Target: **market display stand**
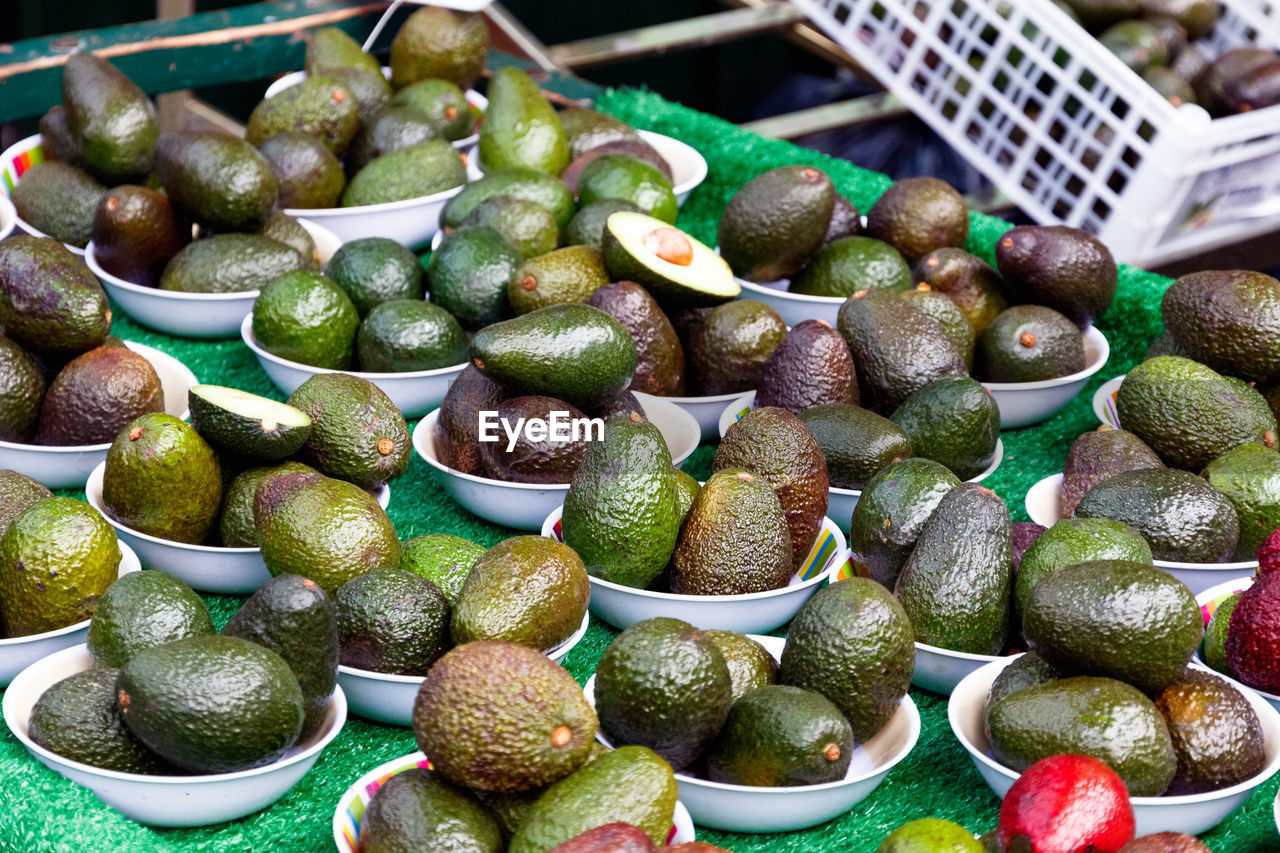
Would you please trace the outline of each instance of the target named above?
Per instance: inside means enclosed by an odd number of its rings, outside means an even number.
[[[0,849],[35,853],[107,851],[331,851],[330,823],[341,792],[370,768],[416,749],[410,730],[376,725],[353,717],[306,778],[273,807],[240,821],[195,829],[159,830],[134,824],[101,804],[93,794],[36,763],[6,731],[0,737]],[[783,835],[737,835],[699,829],[699,838],[736,851],[845,851],[871,853],[892,827],[926,815],[954,820],[979,833],[993,828],[999,806],[950,732],[944,700],[913,689],[924,727],[916,749],[871,797],[837,820],[811,830]],[[779,165],[799,163],[818,165],[859,208],[865,210],[889,183],[888,178],[783,142],[768,140],[640,90],[603,92],[595,106],[635,126],[671,135],[696,147],[711,165],[708,178],[680,212],[679,226],[714,245],[719,214],[733,191],[755,175]],[[1168,281],[1137,269],[1124,268],[1116,301],[1098,324],[1112,343],[1111,364],[1060,414],[1037,427],[1004,433],[1004,464],[985,484],[1005,498],[1015,519],[1025,519],[1022,500],[1029,485],[1061,468],[1069,444],[1078,434],[1097,426],[1088,401],[1096,385],[1136,364],[1160,328],[1159,303]],[[446,496],[423,461],[415,457],[404,476],[393,482],[389,513],[402,539],[428,532],[448,532],[491,546],[514,533],[470,516]],[[281,398],[243,343],[182,340],[147,331],[117,313],[112,330],[121,337],[159,348],[185,362],[201,380]],[[1243,808],[1205,839],[1216,853],[1241,853],[1276,847],[1276,830],[1271,815],[1278,780],[1263,785]],[[566,669],[582,684],[615,632],[593,619],[588,635],[565,661]],[[974,213],[969,249],[988,259],[1006,223]],[[238,597],[205,596],[216,623],[220,626],[240,604]],[[708,475],[713,448],[705,445],[696,452],[686,469],[699,479]]]

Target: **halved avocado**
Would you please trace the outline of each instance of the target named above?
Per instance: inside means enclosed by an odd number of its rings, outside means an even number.
[[[191,425],[218,452],[249,460],[272,461],[286,458],[299,451],[311,435],[312,421],[308,415],[295,407],[237,389],[212,385],[197,385],[190,389],[188,397]]]
[[[622,211],[608,216],[602,239],[602,251],[606,267],[613,280],[631,280],[641,285],[666,306],[713,306],[736,298],[741,290],[728,264],[706,245],[667,223],[642,213]]]

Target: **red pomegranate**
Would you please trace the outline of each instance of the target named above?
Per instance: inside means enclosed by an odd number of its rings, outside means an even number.
[[[1041,760],[1030,767],[1015,781],[1002,802],[996,836],[1002,851],[1023,850],[1029,853],[1115,853],[1135,837],[1135,821],[1127,790],[1119,776],[1102,762],[1090,757],[1077,755],[1057,755]]]

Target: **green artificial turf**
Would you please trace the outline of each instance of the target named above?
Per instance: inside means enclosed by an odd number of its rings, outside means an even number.
[[[232,823],[187,830],[159,830],[136,825],[102,804],[89,791],[59,777],[30,758],[6,730],[0,737],[0,850],[43,851],[271,851],[332,850],[331,823],[336,802],[348,786],[373,766],[416,749],[411,732],[353,718],[299,785],[269,810]],[[953,820],[978,833],[994,827],[999,804],[949,730],[944,699],[913,689],[924,727],[915,749],[869,798],[835,821],[810,830],[780,835],[739,835],[699,829],[698,838],[738,851],[871,853],[893,827],[927,815]],[[784,142],[765,140],[718,119],[675,105],[643,90],[608,91],[597,107],[637,126],[681,138],[702,152],[710,166],[709,175],[682,209],[678,224],[712,246],[716,241],[716,222],[726,201],[739,186],[764,171],[785,164],[812,164],[829,173],[838,188],[864,212],[889,183],[887,178]],[[1123,268],[1116,302],[1098,324],[1111,342],[1111,361],[1079,396],[1050,422],[1003,434],[1005,453],[1001,468],[984,483],[1006,499],[1015,519],[1026,520],[1023,499],[1027,488],[1046,475],[1060,471],[1070,442],[1080,433],[1097,427],[1089,402],[1097,385],[1133,366],[1160,329],[1159,304],[1168,280],[1139,270]],[[450,532],[491,546],[512,533],[477,519],[455,505],[429,475],[429,467],[415,456],[405,475],[394,482],[389,512],[402,538],[429,532]],[[178,340],[144,330],[117,312],[115,333],[169,351],[190,366],[199,379],[281,398],[241,341],[213,342]],[[1216,853],[1270,850],[1280,847],[1271,813],[1277,781],[1262,786],[1241,810],[1204,839]],[[584,683],[614,632],[595,619],[586,637],[564,662],[569,671]],[[1009,226],[997,220],[974,213],[969,249],[991,261],[996,238]],[[713,448],[701,447],[685,467],[700,479],[708,474]],[[239,604],[235,597],[208,596],[219,626]]]

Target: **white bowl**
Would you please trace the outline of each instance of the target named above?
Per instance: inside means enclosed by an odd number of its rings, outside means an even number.
[[[1219,602],[1230,595],[1246,590],[1252,586],[1255,578],[1252,574],[1229,580],[1207,589],[1197,595],[1196,599],[1205,618],[1206,627]],[[1280,695],[1264,691],[1244,685],[1244,689],[1252,691],[1278,711],[1280,711]],[[1194,660],[1203,665],[1204,661],[1198,646],[1194,654]],[[1217,674],[1232,677],[1225,673]]]
[[[47,688],[73,674],[93,667],[93,661],[84,644],[51,655],[25,669],[4,692],[2,712],[10,731],[36,760],[67,778],[92,790],[102,801],[130,819],[146,825],[170,827],[202,826],[233,820],[261,810],[281,798],[311,769],[321,752],[340,732],[346,720],[346,703],[341,688],[335,688],[323,727],[316,733],[291,747],[279,761],[263,767],[231,773],[187,776],[154,776],[105,770],[64,758],[34,743],[27,733],[32,707]]]
[[[246,595],[254,592],[272,578],[257,547],[227,547],[185,543],[164,539],[137,531],[115,520],[105,509],[102,494],[105,460],[93,469],[85,485],[86,499],[115,529],[120,540],[135,549],[143,568],[163,571],[177,578],[196,590],[208,593]],[[390,501],[390,488],[384,484],[372,493],[384,511]]]
[[[683,204],[694,189],[704,181],[708,173],[708,166],[704,157],[693,147],[675,138],[645,130],[637,130],[638,135],[653,148],[671,167],[673,190],[678,206]],[[479,156],[478,145],[469,150],[466,157],[469,180],[476,181],[484,176],[485,170]]]
[[[739,298],[758,300],[776,311],[789,328],[809,319],[819,319],[825,321],[833,328],[837,327],[839,309],[846,299],[842,297],[833,297],[789,293],[790,279],[785,279],[764,283],[751,282],[734,276],[743,291]]]
[[[264,94],[264,99],[272,97],[285,89],[290,88],[302,82],[308,76],[306,70],[298,70],[284,75],[273,81],[266,90]],[[467,90],[464,94],[468,102],[478,109],[482,113],[488,109],[488,101],[486,97],[473,90]],[[478,131],[464,138],[452,142],[453,146],[460,150],[464,150],[476,144],[478,140]],[[390,81],[392,72],[390,66],[382,66],[382,74]]]
[[[48,446],[0,441],[0,468],[11,469],[31,477],[53,489],[76,489],[84,486],[91,471],[105,459],[110,442],[92,445],[60,446]],[[188,390],[199,382],[194,374],[177,359],[157,349],[127,340],[125,345],[151,363],[161,381],[165,400],[165,412],[185,420],[188,416],[187,404]]]
[[[346,693],[351,711],[359,716],[385,724],[407,727],[412,725],[413,706],[424,676],[389,674],[340,665],[338,671],[338,682]],[[576,647],[586,633],[590,620],[589,612],[584,612],[581,624],[571,637],[546,655],[558,664]]]
[[[1092,399],[1092,408],[1100,423],[1117,429],[1121,429],[1116,401],[1116,395],[1126,375],[1120,375],[1103,383],[1097,390]]]
[[[959,652],[916,641],[916,661],[911,683],[915,686],[943,696],[949,696],[960,682],[972,672],[1002,657],[998,655],[987,655]]]
[[[834,583],[842,570],[850,563],[845,537],[830,518],[824,518],[822,528],[804,563],[791,578],[788,586],[763,592],[729,595],[687,595],[638,589],[591,577],[590,611],[621,630],[635,623],[659,616],[677,618],[706,629],[728,630],[743,633],[766,633],[786,625],[827,580]],[[548,515],[541,529],[542,535],[562,542],[562,504]]]
[[[680,801],[686,803],[695,824],[733,832],[752,833],[789,832],[808,828],[836,818],[867,797],[914,748],[921,730],[920,716],[912,699],[904,695],[894,716],[873,738],[855,746],[845,778],[837,782],[789,787],[762,787],[715,782],[677,772]],[[785,642],[784,638],[751,634],[751,638],[765,647],[775,659],[780,661]],[[594,708],[594,673],[584,688],[584,693]],[[601,731],[596,738],[608,747],[614,745]]]
[[[20,140],[0,153],[0,182],[5,186],[6,202],[14,187],[28,168],[45,160],[42,135],[38,133]],[[23,232],[36,237],[48,237],[48,235],[23,220],[13,211],[12,221]],[[82,258],[85,254],[85,249],[64,243],[67,248]]]
[[[722,426],[723,416],[729,407],[734,407],[734,411],[745,415],[745,409],[737,403],[748,395],[754,400],[754,391],[707,396],[681,397],[664,396],[663,399],[675,404],[690,414],[698,422],[702,440],[715,440],[723,436],[728,427],[738,417],[733,417]]]
[[[91,619],[86,620],[49,632],[6,639],[0,637],[0,687],[5,687],[24,669],[39,660],[64,649],[83,644],[86,640]],[[138,556],[123,541],[118,541],[121,556],[118,577],[141,570]]]
[[[471,513],[498,525],[523,530],[538,530],[550,512],[562,505],[570,484],[536,484],[516,483],[463,473],[449,467],[443,462],[437,444],[437,424],[439,413],[437,409],[422,419],[413,432],[413,445],[416,452],[434,469],[446,493]],[[686,413],[665,398],[636,393],[648,418],[662,433],[677,468],[697,449],[699,437],[697,425]]]
[[[1084,387],[1092,376],[1102,369],[1109,357],[1109,344],[1104,335],[1092,325],[1082,332],[1086,366],[1083,370],[1069,375],[1040,381],[1007,383],[987,382],[982,383],[991,393],[999,407],[1002,429],[1012,429],[1039,423],[1051,417],[1069,403]]]
[[[1134,812],[1137,836],[1167,831],[1199,835],[1218,825],[1247,800],[1254,791],[1280,770],[1280,714],[1252,691],[1232,681],[1253,707],[1262,725],[1266,763],[1264,770],[1250,780],[1218,791],[1189,795],[1130,798]],[[985,705],[989,688],[999,673],[1018,656],[999,659],[976,670],[957,685],[948,703],[948,716],[953,733],[969,754],[977,770],[996,795],[1003,798],[1019,774],[999,763],[991,754],[989,741],[985,731]]]
[[[415,768],[431,769],[431,765],[423,752],[419,751],[382,764],[365,774],[347,789],[337,804],[332,823],[334,842],[339,853],[359,853],[359,829],[366,807],[379,787],[390,777],[400,772]],[[665,843],[672,845],[695,841],[694,823],[684,805],[677,800],[674,811],[672,828]]]
[[[85,261],[113,301],[129,316],[144,326],[178,337],[205,339],[233,338],[238,334],[244,317],[250,313],[259,291],[255,290],[231,293],[195,293],[172,291],[133,283],[113,275],[102,269],[97,260],[92,240],[86,248]],[[299,223],[312,235],[322,267],[341,246],[341,242],[331,231],[300,218]]]
[[[1195,594],[1222,582],[1225,577],[1255,570],[1258,565],[1258,560],[1216,563],[1198,563],[1161,560],[1153,560],[1154,565],[1181,581]],[[1025,500],[1025,507],[1030,520],[1047,528],[1060,519],[1061,491],[1063,476],[1060,472],[1040,480],[1028,490]]]
[[[829,487],[827,516],[840,520],[841,530],[847,530],[853,513],[861,494],[861,490],[833,487]],[[754,408],[755,390],[746,393],[735,399],[723,409],[718,420],[718,434],[721,439],[735,422]],[[990,465],[980,473],[966,482],[981,483],[997,470],[1003,459],[1003,440],[998,438],[994,457]]]
[[[7,195],[0,195],[0,240],[7,238],[16,229],[18,219],[16,211],[13,206]]]
[[[242,340],[255,355],[261,367],[276,386],[287,395],[291,393],[312,376],[324,373],[346,373],[363,378],[378,386],[408,419],[419,417],[439,406],[453,381],[466,365],[465,361],[452,366],[428,370],[401,372],[366,372],[351,370],[336,370],[306,365],[272,354],[256,341],[252,332],[253,317],[252,313],[243,317],[240,327]]]

